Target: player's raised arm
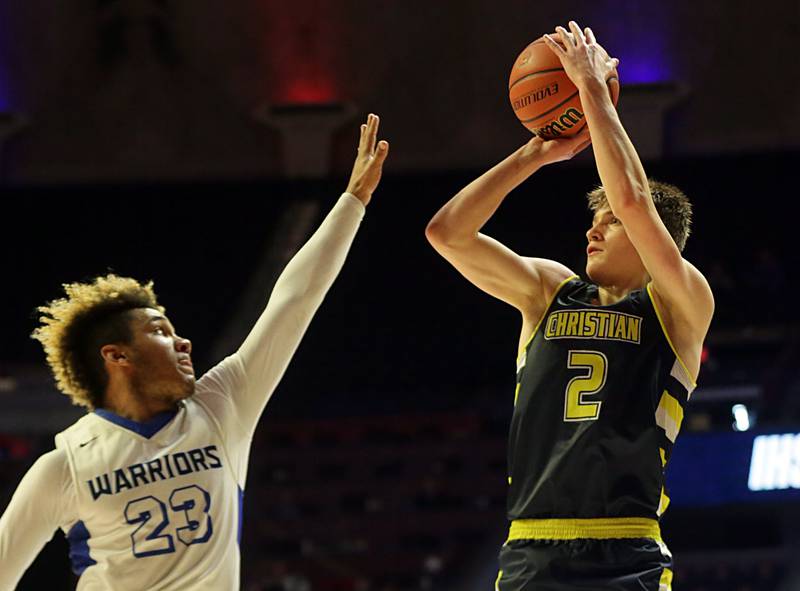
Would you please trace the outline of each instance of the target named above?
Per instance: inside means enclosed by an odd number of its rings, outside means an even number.
[[[264,311],[238,350],[246,381],[244,393],[235,402],[239,423],[247,429],[252,430],[264,406],[280,380],[315,313],[343,265],[371,197],[378,185],[389,148],[387,141],[377,141],[379,118],[370,114],[366,123],[362,125],[358,152],[347,189],[317,230],[286,266],[277,281]]]
[[[572,20],[569,24],[571,34],[562,27],[557,28],[559,43],[551,36],[545,35],[546,42],[559,58],[567,74],[578,89],[591,136],[598,172],[613,214],[620,220],[651,278],[658,297],[664,302],[680,323],[702,337],[707,329],[713,312],[713,298],[707,282],[700,272],[683,258],[678,247],[660,218],[653,203],[647,177],[639,157],[620,120],[607,90],[606,79],[619,62],[610,56],[597,42],[590,28],[583,30]]]
[[[535,137],[508,157],[461,190],[436,213],[427,226],[426,235],[432,246],[464,276],[483,291],[513,306],[526,315],[544,312],[538,309],[549,296],[548,291],[573,273],[561,264],[544,259],[527,258],[517,254],[496,240],[479,231],[497,210],[507,194],[544,165],[569,159],[589,145],[589,137],[584,133],[570,138],[547,141]]]

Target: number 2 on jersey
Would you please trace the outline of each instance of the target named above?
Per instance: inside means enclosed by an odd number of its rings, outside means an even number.
[[[129,502],[126,506],[124,513],[127,524],[141,524],[131,535],[134,556],[139,558],[175,552],[175,543],[173,535],[161,532],[170,524],[170,518],[165,503],[153,496],[149,495]],[[174,529],[178,539],[185,545],[205,543],[209,540],[213,532],[212,521],[208,514],[210,507],[210,494],[196,484],[173,490],[169,498],[169,505],[176,517],[186,523]]]
[[[604,386],[606,382],[608,361],[605,355],[599,351],[569,350],[567,366],[570,369],[587,369],[586,373],[572,378],[567,385],[565,402],[564,421],[568,422],[597,420],[600,412],[602,401],[587,401],[583,397],[598,393]]]

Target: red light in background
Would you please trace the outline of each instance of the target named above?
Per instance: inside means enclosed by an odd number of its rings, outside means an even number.
[[[13,460],[23,460],[29,457],[32,450],[32,444],[29,440],[19,437],[8,435],[0,435],[0,458],[7,458]]]
[[[708,347],[704,345],[701,352],[701,364],[702,364],[706,363],[709,358],[710,354]]]
[[[284,83],[279,89],[274,102],[280,104],[316,104],[337,102],[338,94],[331,80],[317,79],[293,79]]]
[[[342,101],[340,74],[341,47],[346,44],[346,32],[341,20],[341,11],[336,8],[334,0],[318,0],[310,3],[265,2],[261,5],[263,26],[262,33],[264,57],[267,67],[260,82],[264,91],[264,99],[273,104],[328,104]]]

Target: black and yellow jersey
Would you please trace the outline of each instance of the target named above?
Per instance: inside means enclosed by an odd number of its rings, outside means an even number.
[[[633,517],[658,519],[669,502],[664,490],[664,470],[683,418],[683,409],[695,385],[687,369],[674,350],[648,288],[632,292],[617,303],[606,306],[591,304],[598,296],[598,287],[572,276],[560,285],[541,320],[521,352],[517,362],[517,381],[508,453],[509,476],[508,519],[583,519]]]

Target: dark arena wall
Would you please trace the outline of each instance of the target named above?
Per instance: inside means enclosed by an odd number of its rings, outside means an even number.
[[[109,272],[151,280],[178,333],[191,338],[197,376],[236,349],[264,307],[276,277],[348,185],[360,123],[370,111],[381,115],[380,136],[392,144],[384,173],[343,269],[327,295],[261,419],[252,444],[241,533],[242,589],[253,591],[457,591],[494,588],[498,552],[506,537],[506,445],[513,406],[520,313],[477,290],[431,248],[424,231],[434,212],[468,183],[531,138],[515,117],[506,90],[512,61],[530,41],[571,18],[593,27],[599,41],[620,59],[620,116],[651,177],[678,185],[694,203],[693,227],[683,256],[703,272],[714,292],[716,309],[703,351],[699,385],[688,404],[666,477],[671,503],[660,524],[674,556],[677,591],[793,591],[800,588],[800,480],[800,354],[797,316],[796,171],[800,150],[800,80],[790,69],[800,21],[797,2],[771,0],[756,7],[768,24],[756,27],[752,6],[727,1],[506,3],[320,1],[309,3],[192,0],[0,1],[0,327],[0,510],[4,510],[22,477],[40,455],[53,448],[53,436],[83,414],[55,389],[39,344],[28,337],[37,324],[35,308],[60,295],[60,285]],[[557,260],[583,275],[590,216],[585,196],[599,181],[591,149],[572,160],[545,167],[512,193],[482,230],[522,255]],[[58,532],[25,574],[18,590],[74,589],[65,537]],[[111,468],[86,485],[99,494],[122,477],[136,487],[182,466],[217,472],[216,454],[198,448],[168,466],[127,465],[120,478]]]

